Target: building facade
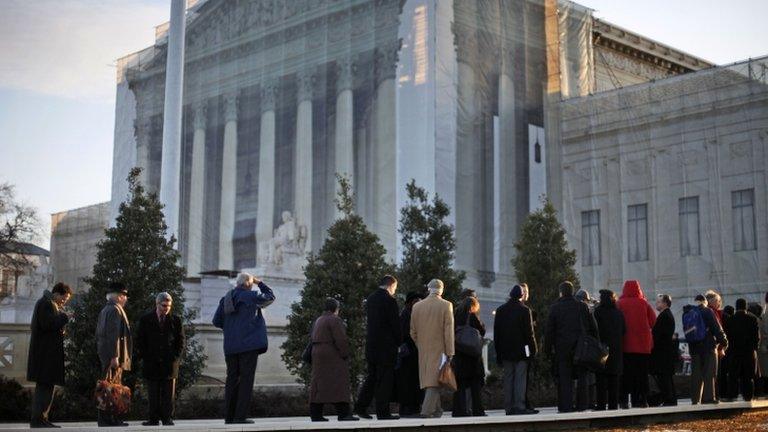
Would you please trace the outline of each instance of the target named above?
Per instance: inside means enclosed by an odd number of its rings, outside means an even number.
[[[104,233],[110,222],[110,202],[106,202],[80,208],[51,214],[51,259],[53,278],[56,282],[63,282],[71,286],[76,293],[88,289],[83,279],[91,275],[92,269],[96,261],[96,244],[104,238]]]

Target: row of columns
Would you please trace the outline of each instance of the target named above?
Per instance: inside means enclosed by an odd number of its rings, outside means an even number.
[[[296,147],[294,166],[294,216],[297,224],[305,226],[308,234],[305,252],[311,252],[313,185],[313,94],[316,78],[314,71],[306,70],[297,73],[297,85]],[[261,107],[257,221],[256,226],[256,245],[269,241],[273,237],[275,208],[276,118],[276,109],[279,78],[272,77],[264,80],[261,86]],[[233,239],[235,221],[237,178],[237,123],[238,101],[236,92],[224,96],[224,117],[225,121],[222,159],[221,200],[218,239],[219,246],[218,269],[234,270]],[[206,155],[205,150],[207,106],[201,102],[193,107],[194,125],[192,153],[188,223],[187,262],[188,274],[195,275],[202,271],[204,196]],[[354,64],[350,58],[337,62],[338,78],[336,102],[335,172],[344,175],[354,183],[353,119],[353,74]],[[387,133],[392,135],[394,128],[393,124],[391,128],[381,127],[383,139],[389,139]],[[394,106],[394,82],[392,78],[392,97],[390,103]]]

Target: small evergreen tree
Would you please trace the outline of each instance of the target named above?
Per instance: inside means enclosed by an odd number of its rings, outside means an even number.
[[[450,207],[436,194],[430,203],[427,191],[415,184],[415,180],[411,180],[406,187],[408,202],[400,211],[400,226],[398,231],[402,237],[403,257],[397,272],[399,287],[398,291],[401,295],[413,290],[423,292],[427,283],[434,278],[442,279],[445,286],[443,297],[451,302],[457,299],[466,276],[463,271],[456,271],[452,267],[456,242],[454,235],[454,227],[445,221],[450,213]]]
[[[283,350],[282,358],[290,372],[299,377],[300,382],[308,384],[310,380],[310,367],[302,362],[301,355],[308,342],[310,329],[315,319],[321,315],[326,298],[332,297],[341,303],[340,317],[345,321],[351,348],[350,373],[353,388],[356,388],[365,369],[364,355],[365,333],[364,299],[375,290],[381,277],[394,270],[385,260],[385,250],[377,236],[369,231],[360,216],[354,213],[354,203],[349,182],[346,178],[336,176],[340,186],[336,204],[342,215],[328,230],[326,240],[316,255],[310,255],[304,271],[306,279],[304,287],[300,292],[300,300],[292,304],[287,327],[287,340],[280,346]]]
[[[528,215],[521,227],[518,240],[515,244],[516,254],[512,261],[518,281],[527,283],[530,294],[527,304],[532,310],[536,319],[536,333],[539,346],[543,346],[543,337],[546,326],[549,306],[558,298],[558,285],[565,280],[571,281],[578,290],[579,278],[574,268],[576,261],[576,251],[568,247],[565,230],[557,219],[557,212],[549,200],[545,199],[543,208]],[[539,356],[539,360],[533,363],[533,379],[540,394],[549,391],[553,388],[550,360],[544,356]]]
[[[173,313],[182,316],[187,339],[186,350],[181,363],[177,388],[181,390],[191,385],[201,373],[205,360],[202,348],[194,338],[195,328],[192,322],[198,311],[185,308],[185,298],[181,282],[186,270],[179,265],[180,255],[174,248],[177,239],[166,237],[167,227],[163,219],[162,206],[155,193],[146,193],[139,180],[141,168],[133,168],[128,176],[129,190],[128,201],[121,203],[115,226],[105,230],[105,238],[97,244],[97,258],[90,277],[85,280],[91,288],[86,292],[77,294],[72,303],[74,321],[67,326],[68,340],[66,347],[68,391],[84,396],[92,395],[95,382],[102,374],[101,366],[97,355],[95,333],[98,316],[105,303],[106,292],[111,282],[120,281],[126,285],[129,295],[126,311],[131,327],[135,331],[139,318],[146,312],[155,308],[155,297],[157,293],[165,291],[173,297]],[[124,380],[132,386],[139,375],[139,365],[134,364],[132,373],[124,375]]]

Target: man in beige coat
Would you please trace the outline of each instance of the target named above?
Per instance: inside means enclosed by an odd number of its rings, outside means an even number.
[[[418,347],[420,388],[425,389],[425,395],[421,411],[421,417],[442,417],[442,411],[440,397],[439,371],[444,357],[448,363],[454,354],[454,333],[453,310],[452,304],[441,297],[444,287],[442,280],[434,279],[428,283],[429,297],[413,305],[410,328],[410,335]]]

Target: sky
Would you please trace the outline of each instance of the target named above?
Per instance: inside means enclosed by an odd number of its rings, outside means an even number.
[[[154,40],[154,27],[168,20],[170,0],[0,0],[0,100],[0,181],[15,184],[18,197],[24,202],[37,208],[46,231],[50,224],[50,214],[109,200],[110,192],[115,101],[116,59],[151,45]],[[724,64],[768,54],[768,26],[764,23],[768,12],[768,0],[579,0],[582,4],[595,10],[595,16],[718,64]],[[45,235],[35,242],[48,248],[49,238]]]

